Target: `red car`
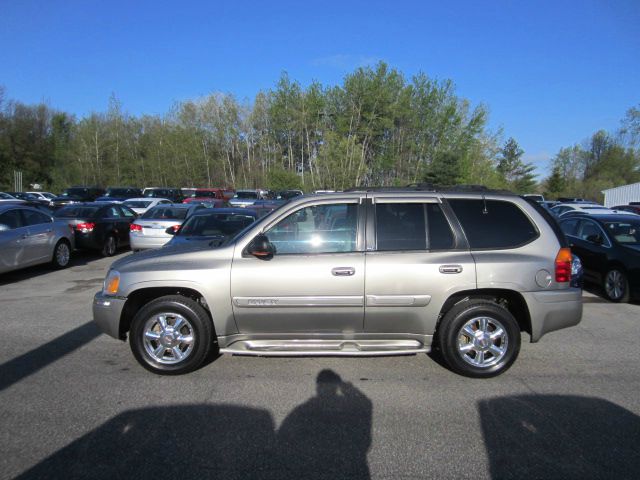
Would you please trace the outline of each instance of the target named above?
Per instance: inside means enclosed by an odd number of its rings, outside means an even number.
[[[225,200],[225,193],[223,189],[219,188],[203,188],[199,189],[196,189],[191,195],[184,199],[183,203],[199,202],[206,201],[211,201],[215,199],[220,200]]]

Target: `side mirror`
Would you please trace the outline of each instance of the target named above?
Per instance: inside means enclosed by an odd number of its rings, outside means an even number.
[[[258,258],[267,260],[273,257],[276,252],[274,245],[268,240],[267,236],[263,234],[258,234],[247,247],[247,253],[254,256]]]
[[[174,229],[173,225],[172,227],[168,227],[165,231],[165,233],[166,233],[173,236],[174,235],[176,235],[178,231],[178,229]]]

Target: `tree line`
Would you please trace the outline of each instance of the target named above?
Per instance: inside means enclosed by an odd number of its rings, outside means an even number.
[[[491,132],[487,126],[488,112],[484,105],[475,106],[457,95],[452,80],[437,80],[420,73],[407,79],[402,73],[382,62],[373,67],[361,67],[346,75],[341,85],[325,86],[316,81],[305,87],[283,74],[275,86],[259,92],[251,102],[240,102],[234,95],[217,93],[176,104],[165,115],[129,115],[115,96],[110,97],[107,111],[78,118],[43,104],[28,105],[9,99],[0,87],[0,189],[12,189],[13,170],[21,170],[26,183],[39,183],[56,192],[72,184],[158,186],[211,186],[290,188],[339,190],[358,185],[396,186],[422,182],[446,185],[467,183],[530,193],[537,189],[555,193],[571,192],[580,176],[588,170],[589,178],[610,167],[611,159],[602,164],[600,158],[591,162],[589,169],[563,166],[564,148],[554,160],[553,176],[538,184],[532,165],[522,161],[523,152],[514,138],[502,142],[500,132]],[[605,154],[606,158],[629,155],[637,174],[638,156],[636,148],[624,147],[607,136],[606,148],[620,147]],[[563,185],[554,180],[554,175],[562,177]]]

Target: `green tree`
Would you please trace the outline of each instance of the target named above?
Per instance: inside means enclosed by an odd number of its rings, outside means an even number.
[[[519,193],[526,193],[531,191],[534,187],[536,183],[534,174],[535,168],[532,163],[524,163],[521,158],[524,153],[514,138],[509,138],[501,150],[497,168],[498,173],[502,176],[507,187]]]

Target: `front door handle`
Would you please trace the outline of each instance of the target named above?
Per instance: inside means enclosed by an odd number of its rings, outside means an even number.
[[[455,274],[460,273],[464,270],[463,269],[462,265],[441,265],[439,268],[440,273],[447,274]]]
[[[336,267],[331,270],[333,276],[353,276],[355,273],[355,268],[351,267]]]

